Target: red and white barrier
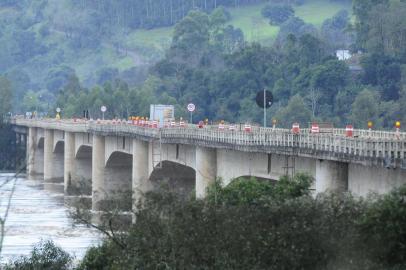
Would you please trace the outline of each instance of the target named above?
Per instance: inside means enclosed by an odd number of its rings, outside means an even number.
[[[316,123],[312,123],[311,128],[311,133],[316,134],[320,133],[320,129],[318,124]]]
[[[299,134],[300,132],[300,127],[299,123],[295,122],[297,123],[293,123],[292,126],[292,133],[295,134]]]
[[[352,125],[346,125],[346,127],[345,131],[346,137],[353,137],[353,132],[354,130]]]
[[[244,127],[244,131],[247,132],[251,132],[252,130],[252,128],[250,124],[245,124]]]

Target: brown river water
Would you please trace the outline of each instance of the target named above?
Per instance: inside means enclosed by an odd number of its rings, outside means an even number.
[[[34,244],[38,243],[41,239],[46,240],[52,240],[66,251],[75,256],[76,260],[81,259],[89,247],[97,245],[101,241],[102,237],[98,231],[76,223],[69,217],[68,208],[64,203],[64,199],[63,194],[45,190],[42,181],[38,180],[28,180],[24,176],[17,178],[16,188],[12,197],[8,217],[5,224],[5,236],[0,260],[1,264],[21,255],[26,255],[30,253]],[[3,185],[14,174],[6,173],[0,173],[0,217],[4,217],[5,211],[8,204],[8,199],[13,186],[13,180]]]

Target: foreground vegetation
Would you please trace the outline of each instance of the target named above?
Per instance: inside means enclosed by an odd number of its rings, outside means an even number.
[[[101,246],[90,248],[76,269],[254,269],[351,270],[406,269],[406,235],[404,229],[406,225],[406,187],[399,188],[386,195],[359,199],[347,194],[321,194],[316,197],[311,196],[309,189],[312,179],[305,175],[297,175],[293,179],[283,178],[275,184],[251,179],[234,180],[229,186],[223,187],[218,183],[210,187],[208,197],[203,200],[181,198],[167,190],[147,194],[137,213],[137,222],[126,232],[115,236],[114,240],[105,240]],[[31,257],[25,257],[6,267],[6,269],[66,269],[71,263],[66,254],[50,244],[43,244],[33,251]]]

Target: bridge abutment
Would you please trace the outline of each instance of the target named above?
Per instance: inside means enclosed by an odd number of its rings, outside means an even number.
[[[316,168],[315,185],[317,193],[329,191],[334,192],[343,192],[348,190],[348,163],[339,162],[335,161],[321,160],[316,160]]]

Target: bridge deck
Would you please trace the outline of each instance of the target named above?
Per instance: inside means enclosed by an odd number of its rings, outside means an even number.
[[[136,138],[147,141],[159,139],[164,143],[177,143],[219,148],[223,148],[244,151],[295,155],[300,156],[357,163],[382,165],[394,168],[398,167],[406,169],[406,132],[372,131],[355,129],[352,137],[346,137],[345,129],[332,129],[330,133],[311,134],[308,129],[301,130],[300,134],[294,134],[288,129],[254,127],[250,133],[240,130],[233,131],[227,130],[220,130],[215,126],[208,126],[201,129],[195,126],[167,128],[152,128],[136,126],[125,122],[118,124],[113,124],[107,120],[102,123],[91,121],[57,120],[49,119],[18,119],[12,119],[12,123],[18,126],[34,127],[67,131],[113,136],[123,136]]]

